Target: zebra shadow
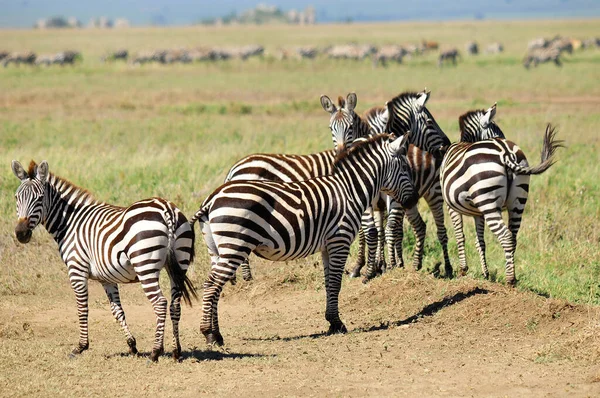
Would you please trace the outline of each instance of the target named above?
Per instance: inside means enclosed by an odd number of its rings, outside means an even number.
[[[419,312],[411,316],[401,320],[381,323],[380,325],[368,327],[356,328],[349,331],[351,333],[365,333],[379,331],[418,322],[422,318],[433,316],[442,309],[458,303],[472,296],[482,294],[488,294],[489,290],[480,287],[476,287],[466,292],[460,292],[453,295],[445,297],[440,300],[423,307]],[[315,339],[327,336],[326,332],[293,336],[287,337],[281,337],[277,336],[265,338],[243,338],[243,340],[254,341],[292,341],[309,338]]]
[[[187,360],[206,361],[219,361],[227,359],[259,358],[275,357],[276,355],[272,354],[266,355],[262,354],[242,353],[234,353],[223,350],[213,350],[209,349],[205,350],[200,350],[195,348],[187,351],[182,351],[179,361]],[[124,352],[105,355],[104,358],[106,359],[132,357],[141,358],[145,358],[149,360],[150,356],[150,352],[138,352],[136,355]],[[172,352],[168,351],[159,357],[159,361],[172,360]]]

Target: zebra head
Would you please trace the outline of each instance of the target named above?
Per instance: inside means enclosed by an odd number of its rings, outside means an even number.
[[[405,208],[411,208],[418,202],[418,193],[414,185],[412,178],[412,174],[406,156],[410,139],[410,131],[402,136],[394,139],[394,135],[390,136],[391,141],[386,144],[386,155],[389,156],[388,162],[389,166],[380,191],[391,196]]]
[[[492,138],[506,138],[502,131],[494,121],[497,103],[486,110],[480,110],[470,111],[464,114],[459,117],[459,124],[461,136],[460,139],[461,142],[475,142]]]
[[[440,149],[449,145],[450,141],[441,129],[431,114],[425,106],[430,96],[430,91],[425,90],[420,93],[408,92],[402,93],[386,103],[389,113],[388,132],[396,134],[400,132],[411,132],[411,136],[410,143],[432,154],[438,158],[442,156]],[[426,122],[429,118],[430,122]]]
[[[38,165],[32,161],[27,172],[18,161],[12,160],[12,170],[15,175],[22,182],[18,188],[15,195],[17,207],[17,214],[18,220],[15,229],[15,234],[19,242],[24,243],[28,243],[31,238],[33,230],[40,224],[43,214],[45,187],[49,174],[48,164],[45,160]]]
[[[356,130],[354,124],[355,118],[355,114],[354,110],[357,103],[357,97],[355,93],[349,93],[345,100],[340,96],[338,99],[338,107],[333,103],[328,96],[322,95],[320,99],[323,109],[331,114],[330,122],[329,126],[332,133],[332,138],[335,151],[339,154],[344,151],[349,143],[353,143],[356,139]]]

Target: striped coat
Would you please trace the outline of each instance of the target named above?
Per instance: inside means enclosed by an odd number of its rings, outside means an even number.
[[[132,354],[137,353],[136,342],[128,327],[120,301],[118,284],[139,282],[152,305],[157,319],[157,324],[154,344],[150,358],[155,362],[163,351],[164,329],[167,307],[167,300],[163,295],[159,285],[159,275],[162,268],[166,267],[171,283],[171,300],[170,313],[173,326],[174,349],[173,358],[179,359],[181,351],[179,336],[180,302],[182,296],[188,304],[195,291],[185,273],[194,255],[194,233],[186,218],[175,205],[165,199],[153,198],[136,202],[126,208],[111,205],[97,200],[87,191],[49,172],[48,164],[44,161],[39,166],[32,161],[27,172],[17,160],[12,162],[12,171],[21,182],[16,193],[18,221],[15,230],[16,237],[22,243],[29,242],[33,230],[41,223],[57,242],[60,254],[67,267],[70,283],[76,295],[79,319],[80,337],[78,346],[73,350],[72,355],[79,354],[89,347],[88,330],[88,279],[97,280],[102,284],[110,302],[112,313],[121,326]]]
[[[482,111],[471,112],[462,116],[461,127],[475,126],[480,122],[480,131],[470,134],[462,131],[462,137],[471,137],[475,142],[460,142],[452,144],[448,149],[442,163],[440,176],[443,197],[448,207],[455,231],[457,241],[461,274],[466,274],[467,270],[462,223],[462,215],[471,215],[475,221],[478,249],[484,277],[488,278],[489,274],[485,256],[484,228],[486,223],[499,240],[505,252],[506,264],[506,281],[510,284],[515,284],[514,259],[517,236],[528,195],[530,175],[541,174],[553,165],[555,151],[561,146],[561,141],[555,140],[555,130],[549,124],[545,133],[540,165],[531,168],[523,152],[515,143],[504,138],[484,138],[494,134],[489,131],[495,130],[497,134],[502,132],[492,120],[491,109],[486,112]],[[508,212],[508,226],[504,223],[501,212],[505,208]],[[476,122],[467,122],[466,117]]]
[[[350,246],[359,228],[361,216],[381,190],[391,195],[404,205],[410,205],[414,200],[414,188],[407,169],[405,154],[407,141],[405,137],[390,141],[389,135],[380,135],[355,146],[337,158],[333,175],[295,182],[255,181],[232,181],[224,184],[207,197],[189,223],[200,221],[202,231],[211,259],[211,271],[204,284],[202,330],[208,343],[223,344],[223,339],[219,331],[217,305],[223,285],[234,276],[237,268],[253,252],[262,257],[274,261],[283,261],[301,258],[320,251],[323,261],[327,299],[326,318],[330,324],[329,333],[345,332],[346,328],[339,317],[338,300],[344,266],[349,253]]]

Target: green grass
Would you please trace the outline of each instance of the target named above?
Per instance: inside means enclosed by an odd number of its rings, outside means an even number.
[[[331,148],[327,114],[320,108],[319,95],[326,94],[333,98],[354,91],[358,94],[358,110],[379,105],[402,91],[432,89],[429,109],[452,140],[458,139],[458,116],[468,110],[498,104],[497,121],[510,138],[522,147],[532,164],[537,163],[546,122],[555,123],[568,147],[558,153],[560,161],[544,175],[533,177],[516,258],[516,270],[520,288],[585,304],[600,304],[600,182],[600,142],[597,135],[600,122],[600,50],[589,50],[568,56],[562,69],[547,64],[528,71],[519,64],[529,38],[559,33],[583,38],[595,35],[598,21],[544,21],[533,22],[349,25],[302,27],[140,29],[105,31],[0,31],[0,40],[9,51],[28,48],[41,53],[71,48],[83,51],[83,62],[73,67],[46,68],[12,67],[0,70],[0,206],[0,294],[34,294],[41,289],[51,289],[59,280],[67,290],[66,276],[54,244],[44,231],[37,231],[28,247],[17,244],[12,234],[15,218],[13,195],[19,181],[10,173],[9,161],[49,160],[50,170],[90,190],[98,198],[121,206],[141,198],[158,195],[174,200],[187,214],[192,214],[207,195],[221,183],[232,163],[249,153],[260,152],[310,153]],[[475,37],[482,44],[502,39],[507,51],[499,56],[464,57],[458,67],[437,68],[435,54],[408,60],[403,65],[374,69],[369,61],[276,61],[272,59],[182,65],[133,67],[123,64],[102,64],[98,59],[105,51],[123,46],[132,50],[210,44],[228,45],[258,42],[272,53],[277,47],[307,44],[323,45],[353,41],[374,43],[413,42],[426,38],[440,41],[443,47],[458,46]],[[442,258],[430,212],[422,205],[422,213],[429,226],[424,267],[430,269]],[[504,279],[503,253],[494,237],[487,230],[488,256],[491,272],[501,283]],[[481,277],[472,222],[465,218],[470,275]],[[415,237],[407,230],[405,245],[405,261],[408,265]],[[207,259],[202,241],[197,246],[199,270],[205,270]],[[455,242],[451,225],[447,220],[453,264],[458,266]],[[198,270],[196,277],[199,281],[205,276]]]

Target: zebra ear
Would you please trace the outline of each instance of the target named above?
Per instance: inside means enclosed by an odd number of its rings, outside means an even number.
[[[24,168],[22,166],[17,160],[13,160],[11,166],[14,175],[22,181],[27,179],[28,175]]]
[[[407,152],[408,148],[408,144],[409,140],[410,132],[407,132],[407,133],[403,135],[391,142],[390,147],[390,148],[394,154],[399,155],[405,156]]]
[[[481,119],[481,124],[483,128],[487,128],[490,123],[492,122],[494,117],[496,113],[496,109],[497,103],[494,103],[494,105],[488,109],[484,115]]]
[[[44,160],[38,165],[36,178],[40,180],[43,183],[45,183],[47,179],[49,172],[49,167],[47,161]]]
[[[389,114],[390,116],[389,110],[387,107],[387,103],[386,106],[384,110],[380,115],[380,120],[386,125],[386,129],[383,130],[385,131],[387,130],[387,126],[389,122]]]
[[[430,95],[430,91],[425,90],[421,93],[420,93],[416,101],[417,106],[420,111],[425,105],[428,100]]]
[[[355,108],[357,104],[357,98],[356,93],[350,93],[347,95],[346,102],[346,109],[349,111],[353,111]]]
[[[320,100],[321,104],[324,110],[330,113],[332,113],[336,111],[335,105],[333,103],[329,97],[325,95],[321,95]]]

